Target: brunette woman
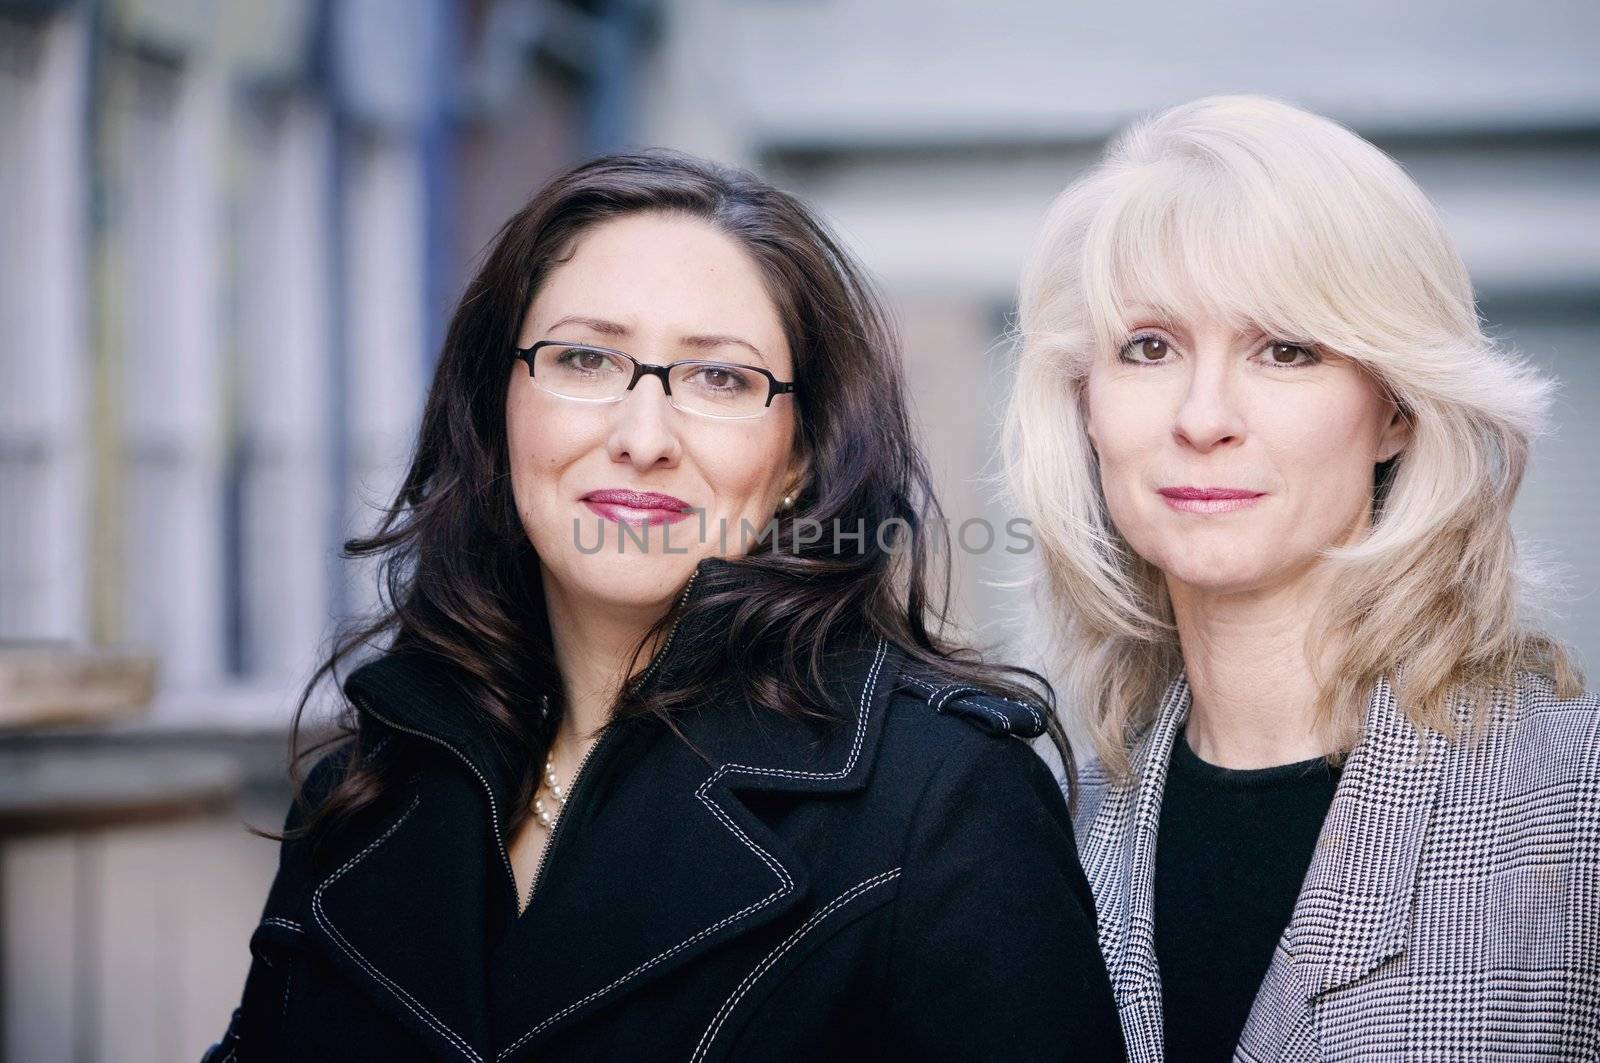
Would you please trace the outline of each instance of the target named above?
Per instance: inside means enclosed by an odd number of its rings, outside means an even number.
[[[936,638],[923,534],[928,478],[909,429],[896,348],[878,303],[848,256],[799,202],[747,175],[668,153],[605,157],[557,177],[505,226],[451,322],[409,473],[384,524],[352,552],[384,559],[391,609],[338,648],[325,674],[371,643],[384,647],[345,678],[347,740],[313,767],[286,824],[281,867],[255,935],[242,1005],[212,1059],[374,1060],[1007,1058],[1118,1059],[1121,1040],[1066,806],[1050,773],[1026,741],[1052,726],[1030,676],[983,665]]]

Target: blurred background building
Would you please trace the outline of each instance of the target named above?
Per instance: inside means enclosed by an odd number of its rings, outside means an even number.
[[[110,807],[78,820],[0,813],[0,1041],[9,1060],[188,1060],[222,1032],[249,961],[245,946],[274,866],[275,846],[244,834],[240,821],[275,827],[284,811],[284,732],[293,701],[334,624],[373,605],[372,572],[339,560],[339,543],[367,527],[398,482],[447,316],[478,255],[503,220],[551,173],[592,152],[660,143],[751,167],[816,204],[881,280],[902,324],[916,405],[950,517],[1007,518],[988,485],[1011,352],[1004,339],[1017,270],[1047,203],[1134,115],[1215,91],[1269,92],[1341,120],[1395,155],[1438,202],[1472,269],[1490,326],[1564,381],[1555,434],[1542,442],[1516,518],[1526,541],[1565,573],[1568,595],[1545,602],[1548,623],[1594,664],[1600,645],[1600,474],[1600,67],[1600,6],[1583,0],[1306,4],[1240,0],[1210,5],[847,0],[0,0],[0,643],[122,649],[154,658],[153,697],[142,715],[110,725],[11,729],[0,748],[26,766],[92,753],[139,788],[183,774],[150,764],[233,764],[188,782],[209,797],[132,825]],[[1026,658],[1042,652],[1011,557],[957,554],[960,603],[976,635]]]

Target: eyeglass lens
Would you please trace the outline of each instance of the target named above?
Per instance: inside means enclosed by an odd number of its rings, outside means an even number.
[[[580,345],[544,344],[535,352],[533,374],[536,385],[552,394],[577,400],[606,401],[621,398],[633,377],[633,362],[618,353]],[[750,369],[726,363],[697,361],[674,364],[669,371],[670,393],[674,406],[711,416],[738,417],[760,414],[767,404],[769,385],[767,377]]]

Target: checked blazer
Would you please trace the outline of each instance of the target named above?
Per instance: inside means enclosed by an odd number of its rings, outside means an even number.
[[[1401,712],[1389,683],[1379,682],[1371,695],[1363,737],[1347,759],[1301,890],[1236,1048],[1235,1061],[1386,1060],[1600,1060],[1600,697],[1558,700],[1548,679],[1524,674],[1513,692],[1497,700],[1476,734],[1446,735],[1414,727]],[[1157,717],[1133,748],[1134,780],[1115,785],[1095,761],[1083,772],[1076,824],[1082,859],[1098,905],[1100,943],[1111,977],[1131,1061],[1151,1063],[1164,1059],[1162,1002],[1152,917],[1156,841],[1169,756],[1189,712],[1190,690],[1180,674],[1163,696]]]

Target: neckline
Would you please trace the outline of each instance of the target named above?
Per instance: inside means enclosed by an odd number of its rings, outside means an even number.
[[[1200,757],[1190,746],[1184,729],[1180,728],[1173,742],[1172,762],[1169,777],[1209,789],[1222,790],[1250,790],[1280,788],[1297,785],[1313,785],[1337,779],[1340,768],[1329,764],[1326,757],[1320,756],[1294,762],[1260,768],[1238,769],[1216,765]]]

